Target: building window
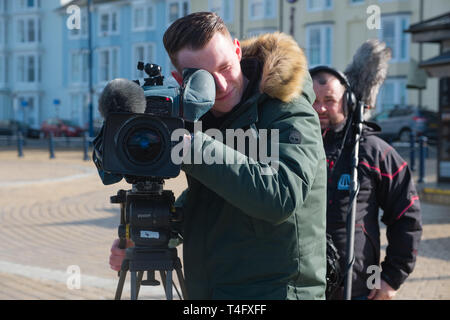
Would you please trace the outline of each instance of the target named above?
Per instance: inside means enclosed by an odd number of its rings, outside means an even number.
[[[4,85],[7,81],[7,59],[5,55],[0,55],[0,84]]]
[[[137,64],[140,60],[141,61],[145,63],[154,63],[155,61],[155,45],[150,43],[150,44],[146,43],[148,44],[138,44],[134,45],[133,50],[132,76],[136,79],[138,79],[147,77],[144,71],[141,71],[137,69]]]
[[[379,100],[377,104],[378,106],[377,108],[379,112],[393,109],[397,105],[404,105],[408,104],[407,97],[407,90],[406,86],[407,80],[405,77],[400,77],[398,78],[387,78],[380,89]]]
[[[119,12],[117,9],[105,10],[107,9],[102,9],[99,14],[99,36],[102,37],[113,35],[118,35],[119,33]]]
[[[16,7],[15,7],[17,11],[23,11],[23,10],[27,11],[36,9],[40,8],[40,0],[18,0],[14,1]]]
[[[74,93],[70,95],[70,119],[75,122],[80,126],[84,126],[84,124],[88,122],[88,95],[85,93],[79,92],[81,93]]]
[[[40,19],[37,17],[20,17],[15,20],[16,22],[16,39],[17,43],[23,44],[27,44],[38,43],[41,41],[41,30]]]
[[[6,23],[4,18],[0,18],[0,46],[2,46],[6,44]]]
[[[71,54],[70,69],[71,70],[70,77],[71,77],[70,82],[73,84],[84,84],[88,82],[89,62],[89,53],[85,51],[81,52],[74,52]]]
[[[332,54],[333,30],[332,25],[328,25],[311,25],[306,27],[306,36],[307,46],[306,50],[309,62],[311,67],[319,65],[325,65],[332,66]]]
[[[393,15],[391,16],[382,16],[381,22],[382,26],[379,36],[381,40],[385,42],[388,47],[392,49],[392,57],[391,62],[409,62],[409,34],[405,33],[404,31],[409,28],[409,15]]]
[[[173,0],[172,1],[168,1],[167,5],[168,11],[167,9],[168,15],[168,24],[172,23],[179,18],[180,18],[189,14],[190,10],[189,5],[189,1],[185,0],[180,1],[180,0],[175,1]]]
[[[40,56],[37,54],[19,54],[16,58],[16,62],[17,82],[22,83],[39,83],[41,80]]]
[[[350,3],[353,4],[361,4],[365,2],[365,0],[350,0]]]
[[[209,0],[208,3],[209,7],[209,11],[217,13],[225,22],[233,22],[233,19],[234,1],[226,0]]]
[[[132,10],[132,31],[141,31],[150,30],[155,28],[155,20],[156,18],[155,13],[155,9],[154,5],[139,1],[140,2],[133,3]]]
[[[250,0],[249,5],[249,16],[251,20],[268,19],[272,19],[276,17],[277,7],[277,1],[275,0]]]
[[[328,10],[332,9],[333,5],[333,0],[307,0],[307,10],[310,11],[315,11]]]
[[[98,52],[98,56],[99,60],[98,61],[99,65],[98,72],[98,78],[100,83],[104,83],[109,81],[119,76],[119,72],[118,68],[119,64],[119,48],[107,48],[105,49],[100,49]]]

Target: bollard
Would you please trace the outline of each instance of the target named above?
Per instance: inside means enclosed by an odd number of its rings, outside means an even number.
[[[88,152],[89,154],[89,135],[86,131],[83,136],[84,155],[83,159],[84,161],[88,161],[89,159]]]
[[[55,158],[54,149],[54,144],[53,133],[51,132],[49,132],[49,147],[50,159],[54,159]]]
[[[18,153],[18,157],[20,157],[20,158],[24,156],[23,153],[23,135],[21,131],[19,130],[17,133],[17,141]]]
[[[412,129],[410,132],[410,167],[411,171],[415,171],[415,137],[416,139],[415,133]]]
[[[420,156],[419,171],[419,178],[418,182],[421,183],[425,182],[424,181],[425,175],[425,165],[427,149],[427,137],[423,136],[421,136],[419,140],[419,152]]]

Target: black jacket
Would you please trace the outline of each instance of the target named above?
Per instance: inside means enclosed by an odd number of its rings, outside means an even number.
[[[379,129],[377,125],[370,123],[365,123],[360,144],[358,173],[360,188],[357,202],[355,236],[355,262],[353,268],[352,297],[367,295],[370,291],[367,285],[368,278],[373,279],[374,271],[367,268],[372,265],[378,266],[380,262],[380,242],[379,209],[383,210],[381,221],[387,226],[387,235],[388,245],[386,249],[386,257],[382,263],[381,279],[385,280],[393,289],[398,289],[414,268],[418,247],[422,232],[420,206],[418,196],[410,170],[405,160],[387,143],[375,135]],[[345,133],[345,128],[339,131],[328,131],[323,133],[324,143],[328,163],[327,214],[327,232],[331,235],[341,257],[340,262],[341,269],[345,274],[346,246],[346,218],[349,207],[349,196],[352,154],[354,142],[351,132],[347,137],[345,145],[341,148]]]

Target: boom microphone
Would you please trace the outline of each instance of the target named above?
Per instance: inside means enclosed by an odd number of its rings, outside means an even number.
[[[387,44],[376,39],[371,39],[364,42],[354,55],[352,63],[348,65],[344,72],[348,80],[353,92],[358,100],[364,102],[366,106],[375,107],[376,100],[380,86],[382,85],[388,73],[389,61],[392,55],[391,49],[385,45]]]
[[[132,81],[125,79],[119,78],[111,81],[107,84],[100,96],[98,109],[102,117],[106,119],[109,114],[117,112],[144,113],[146,108],[146,100],[144,90],[139,85]]]

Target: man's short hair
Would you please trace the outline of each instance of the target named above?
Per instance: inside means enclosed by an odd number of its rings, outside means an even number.
[[[188,15],[177,20],[167,29],[164,35],[163,40],[164,45],[173,65],[178,69],[178,62],[176,58],[177,53],[184,48],[195,50],[203,49],[216,33],[219,32],[232,38],[223,20],[216,14],[212,12],[197,12]]]

